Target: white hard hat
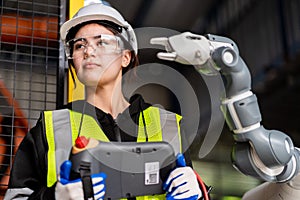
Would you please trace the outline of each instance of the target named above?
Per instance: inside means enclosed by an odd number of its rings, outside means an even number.
[[[84,22],[95,20],[104,20],[112,22],[122,27],[122,31],[121,34],[129,43],[135,52],[136,55],[138,50],[136,36],[131,26],[116,9],[112,8],[111,6],[105,5],[102,3],[94,3],[89,5],[88,5],[81,8],[73,17],[73,18],[67,21],[61,26],[60,31],[61,39],[65,44],[66,37],[70,29]]]

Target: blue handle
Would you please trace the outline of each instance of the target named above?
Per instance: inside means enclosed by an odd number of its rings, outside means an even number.
[[[177,156],[176,165],[178,167],[186,167],[186,162],[183,154],[181,153],[180,152]]]
[[[72,162],[68,160],[66,161],[64,161],[62,165],[60,167],[60,178],[65,180],[69,180],[70,176],[71,169],[72,165]]]

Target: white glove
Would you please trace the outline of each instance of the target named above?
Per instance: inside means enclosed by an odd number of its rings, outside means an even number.
[[[65,200],[83,200],[84,198],[83,188],[81,179],[71,180],[69,180],[70,171],[72,164],[70,161],[65,161],[61,166],[61,168],[59,180],[56,185],[55,192],[55,198],[58,200],[62,199]],[[97,173],[99,174],[94,174],[91,176],[92,180],[94,195],[94,199],[99,200],[104,199],[105,192],[106,186],[105,188],[105,183],[106,175],[103,173]]]
[[[167,192],[166,199],[169,200],[173,200],[177,199],[184,200],[196,200],[202,197],[202,192],[200,189],[194,170],[190,167],[185,166],[185,162],[184,158],[182,154],[179,154],[177,157],[177,168],[171,172],[168,178],[164,184],[163,185],[163,189]]]

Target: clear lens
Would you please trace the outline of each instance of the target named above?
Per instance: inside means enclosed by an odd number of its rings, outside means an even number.
[[[71,59],[79,57],[83,57],[87,52],[89,47],[92,48],[93,51],[97,53],[103,54],[120,53],[123,48],[124,50],[123,43],[121,39],[121,38],[114,35],[110,35],[102,34],[101,35],[93,36],[82,38],[75,38],[67,42],[65,46],[66,56],[67,54],[68,59]]]

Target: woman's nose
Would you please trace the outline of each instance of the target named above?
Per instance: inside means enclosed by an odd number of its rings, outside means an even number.
[[[86,46],[84,50],[84,53],[85,57],[88,56],[94,55],[96,50],[96,49],[93,45],[90,44],[86,45]]]

